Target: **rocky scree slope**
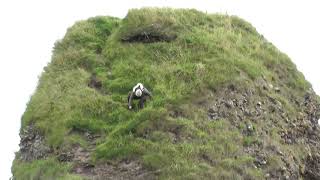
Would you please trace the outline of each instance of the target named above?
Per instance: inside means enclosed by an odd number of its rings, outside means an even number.
[[[188,9],[167,9],[145,8],[130,10],[124,19],[101,16],[78,22],[69,28],[64,38],[56,42],[51,61],[44,69],[36,91],[33,95],[22,118],[20,151],[16,155],[12,168],[13,179],[200,179],[320,179],[320,132],[318,122],[320,111],[319,98],[313,91],[310,85],[287,56],[279,51],[248,23],[238,17],[216,14],[208,14]],[[154,93],[154,99],[147,102],[146,108],[142,110],[128,111],[126,105],[127,92],[138,82],[142,82]]]

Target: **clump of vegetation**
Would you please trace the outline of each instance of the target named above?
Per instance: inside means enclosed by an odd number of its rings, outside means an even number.
[[[12,171],[14,175],[17,179],[24,179],[28,180],[39,179],[51,179],[55,176],[55,179],[68,180],[79,180],[83,179],[79,176],[67,174],[71,167],[71,164],[64,164],[60,163],[56,160],[53,158],[48,158],[50,159],[42,160],[36,160],[30,163],[31,162],[23,162],[16,160],[13,163],[13,167]]]
[[[72,148],[76,138],[84,148],[88,147],[87,141],[81,134],[88,133],[99,137],[91,154],[93,164],[108,162],[116,163],[125,160],[137,160],[147,169],[151,171],[160,170],[158,176],[163,179],[240,179],[238,178],[255,179],[264,177],[261,169],[255,167],[255,158],[244,152],[243,147],[262,144],[257,137],[244,136],[242,130],[227,119],[220,118],[217,122],[208,120],[206,108],[196,103],[201,98],[215,97],[215,93],[232,84],[238,88],[253,87],[256,80],[262,77],[276,86],[280,86],[287,94],[276,95],[270,92],[271,97],[281,96],[281,101],[293,111],[296,107],[288,103],[289,95],[300,96],[311,87],[287,56],[283,54],[264,38],[248,23],[238,17],[218,14],[207,14],[195,10],[145,8],[130,10],[127,16],[123,19],[101,16],[78,22],[69,29],[64,38],[56,43],[51,61],[41,76],[37,90],[32,97],[22,118],[22,129],[31,124],[35,125],[45,137],[46,143],[57,152],[63,146]],[[16,160],[13,165],[13,174],[18,179],[28,179],[54,177],[77,179],[71,172],[72,163],[66,164],[58,161],[53,153],[49,159],[35,160],[30,163]],[[147,102],[146,108],[140,111],[128,111],[126,104],[128,92],[137,82],[141,82],[153,92],[154,96],[153,100]],[[93,75],[100,88],[94,88],[89,84]],[[261,130],[258,125],[257,130]]]

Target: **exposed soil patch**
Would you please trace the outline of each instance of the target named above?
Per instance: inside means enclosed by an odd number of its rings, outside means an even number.
[[[96,74],[93,74],[90,78],[88,85],[90,88],[95,88],[93,89],[100,90],[102,87],[102,83],[96,76]]]
[[[95,164],[90,163],[90,156],[91,152],[88,151],[81,148],[77,148],[75,152],[73,161],[74,165],[72,171],[73,173],[78,174],[89,179],[99,180],[116,179],[155,179],[155,174],[142,167],[142,165],[137,161],[131,160],[130,162],[129,160],[111,164],[107,162]]]
[[[89,143],[87,147],[82,147],[76,143],[71,149],[65,150],[65,152],[60,152],[57,156],[58,160],[62,162],[72,162],[73,166],[71,172],[75,174],[80,175],[85,178],[91,180],[95,180],[124,179],[132,179],[136,180],[145,179],[156,179],[156,173],[158,172],[153,172],[144,168],[137,160],[126,160],[119,162],[102,162],[95,164],[91,161],[91,156],[94,151],[96,146],[96,142],[99,136],[93,135],[87,132],[83,132],[83,136]]]
[[[138,180],[147,179],[149,180],[156,179],[154,172],[147,171],[147,170],[143,168],[141,164],[140,164],[136,161],[123,161],[116,165],[108,164],[109,163],[100,164],[95,167],[94,172],[96,175],[91,178],[94,179],[100,180],[113,179],[129,179]]]
[[[142,32],[137,34],[136,34],[123,38],[122,41],[127,42],[139,42],[146,43],[163,42],[169,42],[175,39],[177,37],[175,36],[170,36],[153,33],[147,32]]]
[[[259,139],[260,143],[254,141],[244,146],[243,152],[255,158],[254,166],[262,170],[266,175],[266,179],[298,179],[302,176],[308,179],[320,179],[320,156],[313,156],[312,160],[310,157],[306,160],[306,165],[305,175],[301,174],[299,162],[295,156],[275,144],[269,144],[270,132],[275,130],[281,139],[280,143],[287,145],[296,145],[300,144],[317,150],[320,146],[320,131],[317,122],[320,110],[319,104],[316,100],[316,96],[313,92],[309,92],[303,97],[293,99],[289,99],[288,103],[292,103],[294,107],[300,107],[298,112],[290,114],[287,110],[286,104],[282,103],[276,96],[272,96],[275,92],[278,93],[272,85],[262,79],[257,81],[254,86],[241,88],[233,85],[220,89],[212,99],[208,98],[206,106],[207,110],[207,116],[209,121],[215,120],[229,120],[235,127],[240,128],[244,137],[254,138]],[[268,159],[274,159],[275,157],[279,159],[277,166],[271,165]],[[211,162],[207,157],[203,157],[204,160]],[[311,151],[311,155],[317,152]]]
[[[305,174],[302,176],[307,180],[316,180],[320,179],[320,156],[318,155],[314,155],[316,156],[308,156],[308,158],[306,160]]]
[[[169,112],[169,116],[173,118],[179,118],[179,117],[183,118],[185,116],[183,111],[179,109],[173,109]]]
[[[138,29],[133,29],[121,38],[122,41],[125,42],[138,42],[145,43],[164,42],[169,42],[174,40],[178,37],[177,36],[174,32],[174,30],[159,24],[155,23],[144,27],[136,28]]]

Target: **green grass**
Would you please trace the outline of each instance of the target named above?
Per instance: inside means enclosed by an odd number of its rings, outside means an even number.
[[[206,96],[205,92],[214,92],[231,83],[241,86],[252,85],[254,81],[262,76],[290,93],[299,94],[310,87],[287,56],[278,51],[273,45],[266,40],[248,23],[237,17],[218,14],[207,14],[195,10],[145,8],[131,10],[123,20],[111,17],[101,16],[78,22],[69,28],[64,38],[56,43],[51,61],[42,74],[36,91],[32,97],[22,118],[22,129],[32,123],[45,135],[47,144],[55,149],[78,142],[83,147],[87,146],[85,140],[71,132],[88,132],[102,136],[92,158],[96,161],[131,159],[138,159],[148,168],[152,170],[161,169],[160,179],[192,179],[196,178],[237,179],[245,178],[250,179],[262,178],[261,171],[253,168],[253,158],[243,153],[243,146],[249,146],[260,142],[254,137],[243,137],[240,130],[231,125],[227,119],[212,122],[208,121],[204,110],[193,104],[194,99]],[[68,179],[78,178],[68,174],[69,166],[59,163],[53,159],[46,159],[27,163],[15,161],[13,170],[14,176],[28,179],[64,176]],[[153,101],[148,101],[145,109],[138,111],[127,111],[126,104],[128,91],[138,82],[142,82],[154,95]],[[145,32],[160,36],[177,36],[173,41],[148,43],[122,41],[128,37]],[[102,83],[102,88],[98,91],[87,86],[93,72]],[[174,109],[184,109],[184,117],[171,118],[168,114]],[[278,98],[290,111],[295,111],[284,95]]]
[[[80,180],[84,179],[79,176],[73,175],[68,173],[69,169],[70,171],[71,164],[66,164],[58,163],[58,161],[53,158],[47,158],[49,159],[41,160],[36,160],[30,163],[26,162],[20,162],[19,160],[15,160],[13,163],[13,167],[12,171],[14,175],[17,179],[32,180],[39,179],[56,180],[54,179],[67,180]]]

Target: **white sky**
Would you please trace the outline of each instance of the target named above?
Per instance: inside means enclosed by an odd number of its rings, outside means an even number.
[[[51,51],[55,41],[63,37],[67,29],[76,21],[99,15],[107,15],[119,17],[124,17],[129,9],[148,6],[186,8],[193,8],[211,13],[217,12],[240,16],[251,23],[270,41],[282,51],[290,56],[299,69],[312,84],[317,93],[320,94],[320,57],[319,53],[320,33],[320,4],[315,0],[296,1],[292,0],[240,0],[178,0],[174,1],[166,0],[118,0],[114,1],[100,0],[56,0],[52,1],[44,0],[0,0],[0,7],[0,117],[1,121],[0,132],[0,180],[7,179],[11,176],[10,168],[14,156],[14,152],[18,150],[20,121],[21,116],[31,95],[34,91],[40,74],[44,66],[50,61]]]

